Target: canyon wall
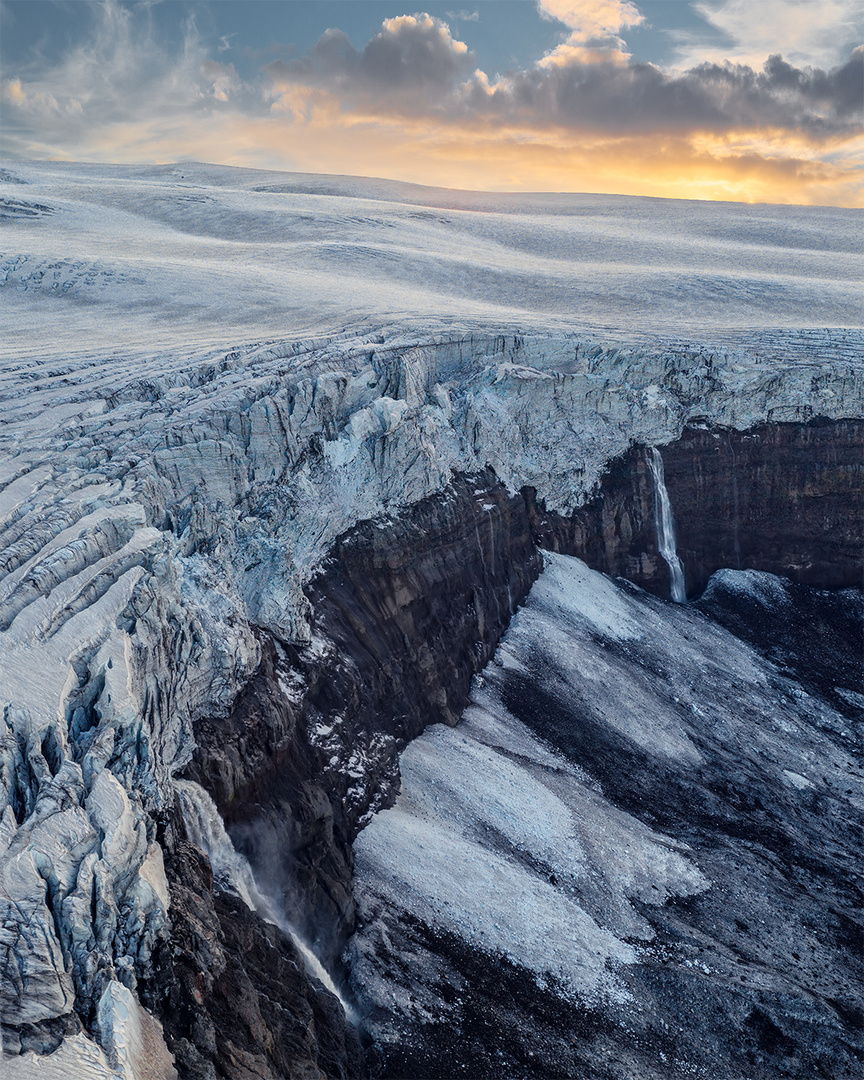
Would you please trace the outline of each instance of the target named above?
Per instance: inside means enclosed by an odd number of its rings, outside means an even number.
[[[523,601],[543,564],[530,535],[524,504],[489,471],[456,478],[441,494],[430,496],[404,511],[359,524],[338,539],[319,573],[306,588],[311,611],[312,642],[298,646],[262,634],[262,663],[227,718],[201,719],[195,724],[196,753],[186,773],[211,792],[237,844],[247,853],[261,880],[281,896],[294,921],[328,963],[336,962],[354,921],[351,843],[375,811],[391,804],[398,790],[398,755],[429,723],[455,724],[467,701],[472,676],[486,665],[517,606]]]
[[[681,437],[661,447],[667,488],[675,520],[678,556],[683,564],[688,597],[699,596],[714,571],[722,568],[762,570],[825,590],[861,585],[864,568],[861,523],[864,506],[864,421],[819,418],[803,423],[759,424],[743,431],[705,426],[686,428]],[[659,595],[669,596],[669,569],[657,550],[656,493],[644,446],[636,445],[609,465],[596,494],[570,516],[548,510],[531,487],[524,490],[534,537],[543,549],[579,556],[594,569],[626,578]]]
[[[150,969],[137,987],[141,1003],[161,1022],[161,1032],[178,1072],[133,1072],[134,1080],[178,1076],[190,1080],[210,1080],[219,1075],[244,1080],[282,1080],[286,1077],[302,1077],[311,1080],[361,1080],[366,1074],[360,1037],[334,996],[307,973],[303,958],[291,936],[249,908],[241,898],[214,887],[213,873],[205,853],[184,838],[183,822],[174,814],[174,836],[162,835],[166,878],[171,898],[171,931],[157,946]]]
[[[652,592],[668,596],[668,567],[657,551],[656,494],[643,447],[635,446],[613,462],[600,483],[599,494],[568,517],[544,509],[531,488],[509,495],[492,471],[457,478],[441,494],[428,497],[406,510],[357,525],[336,541],[320,572],[307,587],[312,641],[294,645],[260,632],[262,664],[237,700],[230,717],[198,720],[194,760],[186,771],[213,795],[235,840],[327,962],[335,965],[354,920],[351,843],[373,813],[392,804],[399,785],[398,754],[432,722],[455,723],[465,704],[471,677],[486,664],[511,616],[541,569],[537,547],[578,555],[591,567],[635,582]],[[864,496],[864,422],[820,420],[802,424],[761,425],[744,432],[691,429],[663,449],[668,488],[678,523],[678,545],[691,595],[701,591],[711,574],[724,567],[764,570],[823,588],[855,584],[862,571],[856,520],[847,510]]]

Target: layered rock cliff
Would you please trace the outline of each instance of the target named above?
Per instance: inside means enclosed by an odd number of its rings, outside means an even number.
[[[358,1080],[367,1074],[359,1034],[332,993],[308,974],[300,951],[291,936],[256,913],[239,897],[214,888],[213,873],[206,855],[197,847],[180,839],[165,845],[169,852],[165,867],[171,902],[171,931],[155,950],[151,971],[138,987],[141,1001],[159,1020],[178,1075],[196,1080],[208,1080],[215,1076],[277,1080],[286,1077],[332,1078]]]
[[[757,424],[742,431],[705,425],[686,427],[681,437],[662,447],[665,481],[674,513],[678,555],[683,565],[688,596],[700,595],[712,573],[721,568],[762,570],[823,589],[862,585],[862,553],[859,516],[849,510],[861,506],[864,495],[864,422],[852,419],[832,421],[824,417],[804,423]],[[531,487],[525,490],[534,537],[542,548],[579,556],[595,569],[633,581],[652,592],[669,596],[669,568],[658,550],[656,485],[648,466],[645,445],[635,445],[609,465],[594,496],[570,516],[548,510]]]
[[[370,812],[393,797],[396,749],[430,720],[456,718],[471,674],[480,668],[538,567],[519,490],[530,485],[548,510],[570,517],[613,461],[632,444],[667,445],[695,418],[741,432],[774,418],[803,423],[812,413],[837,420],[864,415],[861,366],[826,334],[819,356],[735,354],[668,347],[621,350],[563,334],[399,334],[386,331],[225,351],[71,357],[62,364],[32,358],[4,374],[0,526],[4,551],[0,587],[0,678],[4,707],[0,736],[0,990],[5,1052],[16,1069],[57,1046],[97,1076],[135,1075],[174,1054],[180,1070],[228,1069],[264,1031],[266,1068],[338,1074],[354,1052],[343,1025],[331,1041],[281,1025],[257,959],[272,948],[291,966],[297,956],[266,920],[209,891],[206,869],[194,866],[175,810],[176,776],[193,773],[210,787],[261,872],[272,860],[245,827],[269,818],[280,851],[290,851],[299,884],[286,884],[283,865],[274,884],[328,954],[351,923],[348,841]],[[238,975],[210,985],[215,1011],[193,1031],[200,1004],[195,965],[207,957]],[[325,1001],[303,974],[291,999],[307,1018]],[[220,1004],[242,984],[250,1010],[235,1018]],[[195,890],[206,894],[195,924],[186,901]],[[287,796],[280,767],[300,791]]]

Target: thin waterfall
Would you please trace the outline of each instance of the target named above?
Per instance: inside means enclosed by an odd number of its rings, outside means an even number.
[[[728,436],[728,444],[732,460],[731,480],[732,490],[732,502],[733,518],[732,522],[733,538],[733,547],[735,558],[735,568],[739,570],[742,568],[739,529],[739,521],[740,515],[737,476],[737,465],[735,455],[735,448],[731,436]]]
[[[260,891],[249,863],[234,847],[215,804],[207,792],[195,782],[175,778],[173,782],[179,799],[189,840],[207,854],[211,864],[215,886],[223,891],[232,891],[269,923],[277,926],[290,937],[301,954],[308,972],[322,983],[341,1003],[349,1021],[356,1023],[356,1014],[343,997],[319,959],[280,912],[280,905]]]
[[[656,448],[652,447],[648,449],[647,459],[654,483],[655,491],[655,518],[658,548],[670,571],[671,587],[671,600],[680,603],[686,602],[686,592],[682,565],[676,551],[676,542],[674,524],[668,492],[665,483],[663,463],[660,452]]]

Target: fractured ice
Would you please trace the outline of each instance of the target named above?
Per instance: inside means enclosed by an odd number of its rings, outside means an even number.
[[[4,223],[10,253],[2,265],[4,327],[0,382],[0,1018],[12,1035],[73,1016],[91,1018],[37,1066],[13,1045],[15,1068],[94,1075],[147,1074],[122,1048],[147,1044],[151,1064],[168,1055],[156,1022],[138,1005],[137,986],[152,975],[154,946],[166,936],[171,905],[157,825],[172,808],[198,717],[224,717],[260,663],[259,630],[296,643],[310,638],[305,586],[342,531],[444,489],[454,473],[491,467],[511,489],[531,485],[550,508],[571,511],[590,494],[608,462],[635,442],[662,448],[693,419],[744,430],[761,421],[862,416],[864,406],[856,265],[843,212],[795,207],[787,218],[798,245],[781,251],[771,241],[774,208],[658,205],[627,242],[606,197],[495,199],[429,219],[412,210],[404,191],[346,180],[340,191],[278,190],[278,177],[194,165],[178,180],[171,168],[133,169],[15,163],[33,204],[52,210]],[[359,851],[371,883],[377,873],[410,910],[459,936],[472,930],[539,978],[557,979],[575,995],[621,996],[648,928],[633,899],[702,894],[708,879],[684,848],[624,812],[614,812],[576,766],[514,722],[504,741],[501,710],[479,687],[464,727],[456,733],[431,732],[405,754],[406,799],[389,814],[394,844],[425,844],[433,822],[451,862],[388,865],[374,822]],[[604,723],[645,751],[695,769],[705,756],[685,723],[639,680],[618,681],[614,663],[578,632],[565,647],[559,626],[582,626],[625,649],[640,641],[652,619],[614,585],[552,560],[531,601],[559,655],[543,677],[566,682],[579,672]],[[812,780],[812,761],[773,745],[787,789],[797,798]],[[519,620],[487,683],[532,666],[517,648]],[[483,912],[463,868],[483,870],[496,917]],[[550,949],[538,934],[544,919],[573,928]],[[474,777],[464,790],[448,785],[444,761]],[[539,800],[548,815],[541,826],[513,810]],[[584,606],[541,606],[559,586]],[[528,919],[511,903],[515,880],[532,902]],[[498,796],[480,782],[493,763],[503,779]],[[298,231],[291,243],[273,240],[277,221]],[[379,222],[391,222],[400,241],[387,249]],[[594,849],[601,872],[592,886],[584,871]],[[681,708],[704,709],[701,695],[685,690]],[[605,838],[587,826],[602,810]],[[369,271],[371,250],[392,254]]]

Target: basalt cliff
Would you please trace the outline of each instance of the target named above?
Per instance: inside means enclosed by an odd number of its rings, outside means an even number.
[[[3,380],[0,621],[0,1015],[9,1077],[422,1077],[743,1075],[853,1076],[862,1054],[857,1007],[859,910],[851,851],[861,810],[860,713],[860,502],[864,481],[864,368],[849,332],[786,340],[772,352],[673,346],[619,348],[566,332],[414,334],[386,327],[307,340],[147,357],[73,357],[63,365],[24,362]],[[662,553],[650,449],[660,451],[689,605],[669,604],[670,568]]]

